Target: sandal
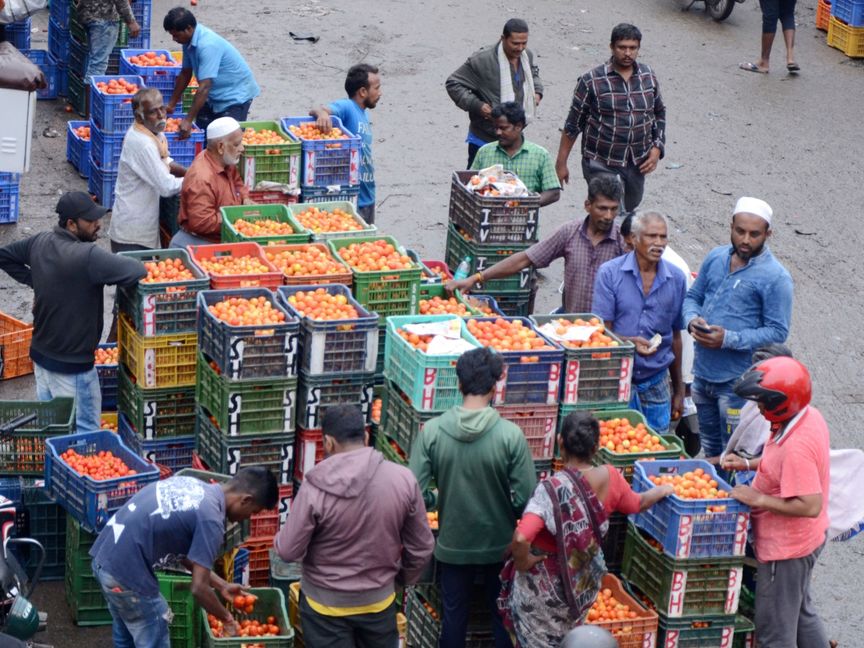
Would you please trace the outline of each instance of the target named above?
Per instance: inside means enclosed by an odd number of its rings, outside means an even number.
[[[796,73],[800,71],[801,70],[800,66],[796,63],[792,62],[787,64],[787,71],[790,73]]]
[[[755,64],[751,62],[743,62],[739,64],[739,68],[746,71],[751,72],[762,74],[768,74],[768,70],[760,68]]]

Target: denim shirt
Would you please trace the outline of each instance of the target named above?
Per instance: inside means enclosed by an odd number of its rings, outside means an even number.
[[[776,259],[766,246],[761,254],[752,258],[740,269],[730,272],[730,264],[733,247],[728,245],[715,248],[705,258],[695,282],[688,292],[683,307],[685,325],[700,316],[710,325],[721,325],[726,331],[721,349],[708,349],[696,343],[694,375],[709,382],[727,382],[738,378],[751,366],[751,357],[754,350],[769,343],[783,343],[787,338],[790,326],[793,296],[793,285],[791,275]]]

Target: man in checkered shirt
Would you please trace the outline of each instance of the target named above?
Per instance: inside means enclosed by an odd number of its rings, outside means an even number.
[[[574,91],[573,100],[561,137],[555,170],[563,184],[569,182],[568,157],[580,133],[582,137],[582,170],[586,182],[598,174],[612,172],[620,178],[624,187],[624,212],[633,212],[641,202],[644,190],[644,176],[654,171],[665,150],[665,106],[661,97],[658,81],[651,68],[636,61],[641,43],[641,31],[633,25],[622,23],[613,28],[610,46],[612,55],[609,61],[591,70],[580,78]]]

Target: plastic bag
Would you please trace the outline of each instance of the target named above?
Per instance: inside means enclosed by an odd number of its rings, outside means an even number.
[[[527,188],[515,174],[504,170],[501,164],[488,167],[478,171],[476,175],[472,176],[466,184],[466,188],[473,193],[497,197],[518,197],[530,195]]]
[[[5,0],[5,6],[0,7],[0,23],[7,24],[23,21],[34,14],[40,11],[47,10],[48,6],[48,0]]]

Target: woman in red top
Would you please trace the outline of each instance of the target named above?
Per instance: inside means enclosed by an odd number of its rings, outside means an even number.
[[[641,494],[634,493],[619,471],[610,465],[592,466],[592,460],[599,447],[599,424],[588,412],[573,412],[565,419],[558,440],[565,468],[538,485],[526,507],[511,544],[512,554],[502,573],[503,586],[499,604],[505,623],[521,648],[546,648],[559,645],[568,631],[581,624],[597,596],[606,568],[601,546],[608,529],[608,515],[613,512],[629,514],[644,510],[673,492],[671,486],[655,487]]]

